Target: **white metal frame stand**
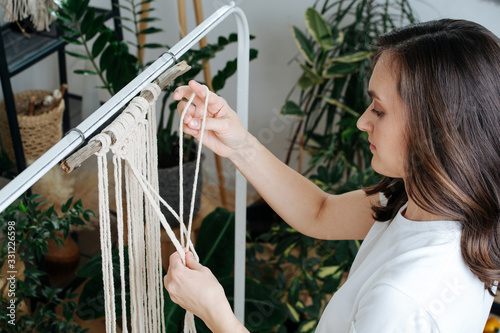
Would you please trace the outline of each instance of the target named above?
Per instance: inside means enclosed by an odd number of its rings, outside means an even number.
[[[60,141],[4,187],[0,192],[0,212],[13,202],[54,166],[70,154],[95,132],[148,84],[176,62],[181,56],[214,28],[232,14],[236,19],[238,34],[237,112],[244,126],[248,129],[249,55],[249,30],[247,20],[243,11],[232,2],[220,8],[151,65],[143,72],[112,97],[90,116],[75,128],[68,132]],[[237,170],[236,178],[235,217],[235,280],[234,311],[237,318],[244,324],[245,280],[245,256],[247,181]]]

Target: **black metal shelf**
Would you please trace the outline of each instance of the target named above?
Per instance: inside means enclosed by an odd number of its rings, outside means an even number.
[[[10,25],[2,27],[2,38],[7,65],[7,72],[10,77],[14,76],[48,56],[57,51],[64,48],[66,44],[63,40],[58,37],[56,29],[54,25],[52,25],[51,30],[43,33],[30,34],[29,37],[16,30]]]
[[[17,113],[15,109],[14,95],[12,89],[11,78],[32,66],[50,55],[57,52],[58,56],[59,72],[59,78],[60,84],[67,83],[66,62],[64,49],[67,43],[60,38],[61,33],[54,23],[49,31],[30,33],[28,37],[18,30],[13,22],[1,26],[0,51],[0,79],[3,93],[16,161],[17,171],[21,172],[26,166],[20,133],[17,120]],[[96,12],[106,13],[106,20],[113,19],[118,39],[123,40],[122,29],[120,25],[118,0],[110,0],[111,4],[111,10],[96,8]],[[70,122],[68,97],[65,95],[66,109],[63,116],[63,131],[68,132]]]

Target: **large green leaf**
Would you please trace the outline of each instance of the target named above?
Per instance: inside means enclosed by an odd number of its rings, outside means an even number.
[[[312,320],[307,320],[302,322],[296,332],[304,333],[309,332],[314,332],[314,330],[318,322],[318,319],[310,319]]]
[[[328,276],[332,276],[338,271],[340,266],[338,265],[334,266],[324,266],[319,268],[317,275],[318,278],[322,279],[327,277]]]
[[[287,310],[288,314],[290,318],[293,322],[298,323],[300,320],[300,316],[299,312],[290,304],[291,303],[285,302],[285,306]]]
[[[311,68],[304,64],[300,63],[299,64],[302,69],[303,69],[304,73],[311,81],[313,85],[317,85],[323,83],[324,79],[322,76],[317,73]]]
[[[156,33],[161,32],[164,30],[157,28],[153,27],[149,27],[145,29],[144,29],[139,32],[139,34],[152,34]]]
[[[104,25],[105,19],[106,21],[106,17],[104,14],[98,15],[100,16],[95,17],[93,21],[90,29],[86,32],[85,37],[87,40],[91,40],[98,32],[103,31],[107,29]]]
[[[313,47],[310,42],[304,34],[296,26],[292,25],[292,33],[295,41],[299,50],[304,58],[309,64],[314,65],[314,61],[315,55]]]
[[[61,36],[60,38],[66,42],[70,44],[79,45],[83,45],[83,42],[81,41],[77,38],[71,37]]]
[[[77,70],[74,70],[75,75],[76,74],[83,75],[97,75],[98,73],[94,71],[90,70],[84,70],[86,69],[82,70],[81,69]]]
[[[101,71],[105,71],[115,60],[116,59],[115,54],[116,54],[117,42],[112,42],[106,47],[101,56],[99,62]]]
[[[300,108],[295,102],[289,100],[289,101],[284,102],[286,103],[281,107],[280,112],[281,115],[289,116],[293,116],[302,119],[304,116],[303,112]]]
[[[89,6],[89,0],[74,0],[72,1],[68,1],[68,4],[71,6],[72,12],[75,15],[76,21],[79,21],[85,13],[86,10]]]
[[[71,36],[77,36],[79,34],[77,30],[76,30],[72,27],[68,26],[64,24],[58,24],[58,26],[62,31]]]
[[[287,317],[287,312],[282,303],[275,293],[264,285],[248,278],[245,281],[245,327],[251,332],[270,329],[284,322]],[[234,302],[234,278],[229,277],[220,281],[231,304]]]
[[[312,88],[316,85],[315,84],[308,75],[304,74],[298,79],[297,84],[300,89],[304,90],[304,91]]]
[[[112,32],[109,30],[105,30],[97,37],[93,44],[92,49],[92,57],[97,58],[97,57],[104,49],[111,37]]]
[[[342,56],[332,58],[327,62],[345,63],[349,63],[360,62],[372,56],[373,52],[367,51],[361,51]]]
[[[196,250],[200,257],[200,263],[210,268],[215,276],[219,278],[227,277],[232,274],[234,263],[234,215],[228,211],[218,207],[214,212],[211,213],[204,219],[199,231],[199,237],[196,242]]]
[[[359,63],[355,63],[339,62],[340,63],[333,62],[335,63],[331,63],[327,66],[325,68],[323,72],[323,77],[328,78],[334,78],[343,76],[354,73],[355,72],[359,69]]]
[[[318,44],[322,47],[323,50],[331,50],[334,46],[334,42],[332,33],[331,29],[320,13],[311,7],[306,9],[305,15],[305,19],[306,25],[310,33]]]
[[[66,50],[65,52],[70,55],[77,58],[87,60],[89,60],[89,57],[88,56],[83,54],[70,51]]]
[[[96,29],[94,19],[95,15],[95,11],[96,12],[94,7],[90,7],[85,13],[80,25],[82,34],[87,34],[90,30],[94,30]],[[91,38],[87,38],[88,40]]]
[[[334,105],[347,112],[355,117],[359,117],[360,115],[360,114],[346,105],[337,100],[336,99],[325,96],[320,96],[328,103]]]

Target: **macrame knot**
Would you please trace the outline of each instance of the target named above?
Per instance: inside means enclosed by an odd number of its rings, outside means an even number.
[[[130,102],[129,107],[136,108],[139,110],[141,118],[145,118],[144,117],[148,110],[150,103],[143,97],[140,96],[136,97]]]
[[[153,83],[148,84],[144,89],[143,91],[148,91],[154,96],[153,101],[156,101],[158,98],[162,90],[161,89],[158,84],[157,84],[153,82]]]
[[[112,143],[109,135],[105,133],[99,133],[91,140],[93,141],[97,141],[101,143],[101,148],[98,152],[94,153],[98,156],[102,156],[106,155],[109,150]]]
[[[117,144],[111,146],[111,150],[116,157],[120,159],[125,159],[126,157],[126,142],[128,141],[127,139],[125,143]]]

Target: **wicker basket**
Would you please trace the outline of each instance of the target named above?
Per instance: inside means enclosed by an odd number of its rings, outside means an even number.
[[[30,99],[33,95],[36,99],[35,103],[40,103],[48,95],[53,93],[49,91],[39,90],[29,90],[14,94],[15,105],[18,114],[17,116],[24,154],[26,161],[35,160],[39,157],[59,141],[62,137],[62,119],[65,106],[62,99],[59,106],[41,114],[29,116],[27,113]],[[4,149],[11,160],[15,162],[15,157],[5,106],[3,99],[0,103],[0,138]]]

